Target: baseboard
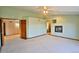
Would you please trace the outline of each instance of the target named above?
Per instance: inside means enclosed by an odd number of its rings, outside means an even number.
[[[9,36],[18,35],[21,33],[15,33],[17,34],[6,35],[4,36]]]
[[[44,34],[40,35],[28,38],[26,39],[30,39],[42,36],[46,35],[48,34]]]
[[[66,37],[55,35],[50,35],[52,36],[59,37],[67,39],[75,40],[79,41],[79,39],[77,39]]]

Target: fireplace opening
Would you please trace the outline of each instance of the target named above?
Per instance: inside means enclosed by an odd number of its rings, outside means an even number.
[[[55,26],[55,32],[57,32],[62,33],[63,31],[63,26]]]

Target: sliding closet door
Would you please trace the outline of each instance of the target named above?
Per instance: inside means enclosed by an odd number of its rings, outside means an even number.
[[[0,18],[0,49],[2,45],[2,22]]]

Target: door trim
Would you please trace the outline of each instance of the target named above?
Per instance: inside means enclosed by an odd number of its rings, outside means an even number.
[[[27,29],[26,31],[27,26],[26,28],[27,22],[26,20],[20,20],[20,24],[21,34],[21,38],[23,39],[27,39],[27,33],[26,35]],[[24,27],[23,28],[23,26],[24,26]],[[24,35],[24,36],[23,37],[23,35]]]
[[[1,48],[3,46],[3,42],[2,35],[2,19],[0,17],[0,28],[1,26],[0,30],[1,34],[0,33],[1,37]]]

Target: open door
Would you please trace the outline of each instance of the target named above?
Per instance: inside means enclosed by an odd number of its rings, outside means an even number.
[[[0,18],[0,48],[1,48],[3,44],[2,39],[2,20]]]
[[[3,33],[5,37],[6,35],[6,26],[4,22],[3,24]]]
[[[49,22],[47,22],[47,34],[50,35],[51,33],[51,23]]]
[[[21,37],[22,39],[26,39],[26,20],[20,20],[21,30]]]

